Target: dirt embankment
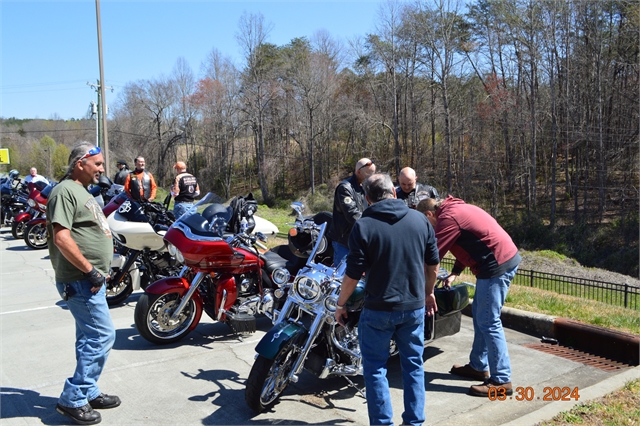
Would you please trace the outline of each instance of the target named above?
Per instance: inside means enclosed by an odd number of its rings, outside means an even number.
[[[618,273],[609,271],[602,269],[583,267],[578,262],[573,259],[567,258],[563,259],[547,257],[536,252],[522,251],[521,252],[523,259],[519,268],[530,270],[586,279],[619,284],[628,284],[636,287],[640,287],[640,280],[636,278]]]

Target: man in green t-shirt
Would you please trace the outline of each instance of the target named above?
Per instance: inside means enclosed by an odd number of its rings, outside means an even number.
[[[47,205],[47,224],[49,252],[54,271],[57,289],[75,320],[76,328],[76,368],[73,376],[67,379],[55,410],[79,424],[98,424],[101,420],[100,413],[94,410],[118,407],[121,402],[118,397],[101,393],[97,384],[115,339],[115,330],[105,297],[105,278],[108,274],[113,253],[113,241],[106,219],[96,201],[86,189],[89,184],[97,184],[100,174],[104,173],[104,160],[100,149],[87,142],[83,142],[72,148],[67,173],[61,182],[52,189]]]

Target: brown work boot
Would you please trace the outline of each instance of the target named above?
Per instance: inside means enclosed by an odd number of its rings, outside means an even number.
[[[487,371],[478,371],[473,368],[468,364],[463,366],[455,364],[451,369],[450,373],[460,376],[484,381],[490,377],[490,373]]]
[[[486,380],[483,384],[471,386],[469,390],[469,394],[474,396],[487,397],[492,397],[492,398],[509,395],[512,395],[512,383],[510,382],[505,383],[501,384],[496,383],[491,380]],[[490,395],[490,391],[491,387],[495,389]]]

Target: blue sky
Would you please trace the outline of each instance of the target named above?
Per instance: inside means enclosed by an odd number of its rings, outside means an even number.
[[[106,94],[107,103],[114,102],[120,89],[129,82],[169,75],[179,57],[184,57],[199,78],[201,65],[213,48],[241,63],[242,57],[235,36],[242,13],[262,13],[266,23],[271,23],[273,28],[267,41],[282,46],[295,37],[311,37],[317,30],[324,29],[333,37],[343,41],[372,32],[381,1],[363,0],[329,1],[300,0],[296,1],[225,1],[211,0],[189,1],[140,1],[100,0],[104,72],[106,84],[115,90]],[[95,0],[79,0],[59,1],[0,0],[1,53],[0,80],[0,117],[33,118],[47,119],[57,117],[64,119],[84,117],[91,101],[96,101],[96,92],[86,82],[96,83],[99,78],[99,68]]]

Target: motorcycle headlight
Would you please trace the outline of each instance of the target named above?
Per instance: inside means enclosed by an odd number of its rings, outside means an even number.
[[[46,204],[38,203],[39,208],[43,211],[47,211],[45,210],[47,209]]]
[[[294,283],[294,291],[303,299],[308,302],[313,302],[317,300],[321,293],[321,289],[320,285],[317,281],[312,278],[306,276],[297,277]]]
[[[281,285],[285,284],[289,281],[290,277],[290,273],[286,269],[282,268],[276,268],[272,273],[272,277],[271,275],[272,280],[275,284],[280,286]]]
[[[27,202],[30,207],[34,208],[36,207],[36,203],[35,200],[31,199],[27,199],[29,200]]]
[[[175,257],[177,252],[177,248],[172,244],[171,243],[167,243],[167,250],[171,256]]]
[[[329,296],[331,297],[327,297],[324,301],[324,305],[327,310],[331,312],[335,312],[336,310],[336,306],[338,301],[338,297],[336,296]]]
[[[180,250],[179,251],[176,247],[176,252],[175,256],[177,261],[181,264],[183,264],[185,260],[183,255]]]

